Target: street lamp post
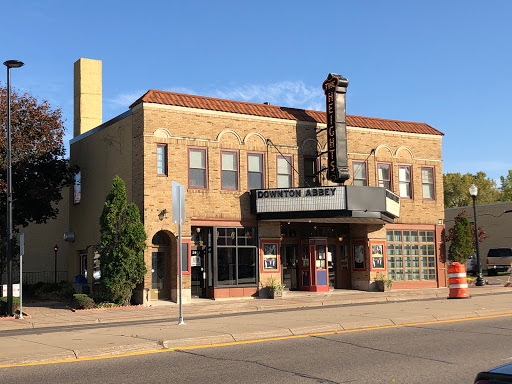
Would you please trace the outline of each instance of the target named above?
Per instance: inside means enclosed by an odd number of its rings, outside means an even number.
[[[476,202],[476,198],[478,193],[478,189],[473,183],[469,189],[470,194],[473,200],[474,222],[475,243],[476,245],[477,269],[477,275],[476,286],[484,286],[485,284],[482,275],[482,270],[480,258],[479,246],[478,229],[477,223]]]
[[[54,255],[55,253],[54,262],[54,281],[56,285],[57,283],[57,257],[58,247],[56,244],[54,247]]]
[[[22,67],[24,63],[17,60],[8,60],[3,63],[7,68],[7,146],[6,150],[7,164],[7,206],[6,235],[7,267],[7,316],[14,317],[13,313],[12,266],[12,185],[12,176],[11,153],[11,105],[10,101],[11,97],[10,78],[10,69]]]

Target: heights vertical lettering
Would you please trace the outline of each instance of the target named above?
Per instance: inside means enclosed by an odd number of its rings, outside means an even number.
[[[348,165],[346,134],[346,124],[345,101],[346,88],[348,85],[348,80],[337,74],[329,74],[327,79],[323,83],[323,87],[326,97],[327,136],[327,149],[328,153],[327,176],[331,181],[343,184],[350,176]]]

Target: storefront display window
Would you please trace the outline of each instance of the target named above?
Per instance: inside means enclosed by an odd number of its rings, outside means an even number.
[[[389,278],[398,281],[413,281],[436,280],[435,244],[434,243],[434,231],[405,231],[396,230],[392,231],[387,231],[387,248],[388,274]]]
[[[266,271],[277,271],[278,267],[277,258],[277,243],[264,243],[262,247],[263,257],[263,269]]]
[[[385,270],[385,242],[381,241],[372,241],[369,247],[370,251],[371,265],[371,270]]]
[[[239,285],[256,284],[257,272],[257,247],[255,246],[257,237],[255,228],[251,227],[243,227],[239,228],[216,228],[217,239],[216,244],[217,251],[216,255],[217,273],[217,286],[232,286]]]

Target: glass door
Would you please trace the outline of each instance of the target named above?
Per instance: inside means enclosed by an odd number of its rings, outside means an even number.
[[[291,290],[298,290],[298,248],[295,244],[293,245],[283,245],[281,251],[281,260],[283,275],[283,284]]]
[[[152,280],[151,299],[163,299],[168,298],[167,279],[166,281],[167,261],[166,252],[162,251],[153,251],[152,254]]]
[[[329,275],[329,287],[336,288],[337,286],[337,278],[336,278],[338,274],[337,269],[337,259],[336,244],[329,244],[327,249],[328,251],[328,258],[327,256]]]
[[[197,297],[202,298],[206,297],[206,247],[192,247],[191,252],[191,297]]]
[[[301,245],[302,251],[300,262],[300,273],[299,277],[300,289],[308,291],[310,288],[311,283],[310,258],[308,242],[307,240],[304,240]]]

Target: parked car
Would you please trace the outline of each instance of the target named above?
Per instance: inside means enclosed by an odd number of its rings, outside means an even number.
[[[511,266],[512,260],[512,248],[492,248],[488,250],[487,261],[487,270],[489,276],[496,276],[500,272],[504,272],[508,270]]]
[[[468,275],[471,274],[475,274],[477,273],[476,268],[476,255],[474,254],[467,260],[466,265],[466,272]]]
[[[494,383],[498,384],[503,383],[512,383],[512,363],[507,363],[509,364],[502,365],[494,368],[488,371],[478,373],[475,379],[474,384],[490,384]]]

